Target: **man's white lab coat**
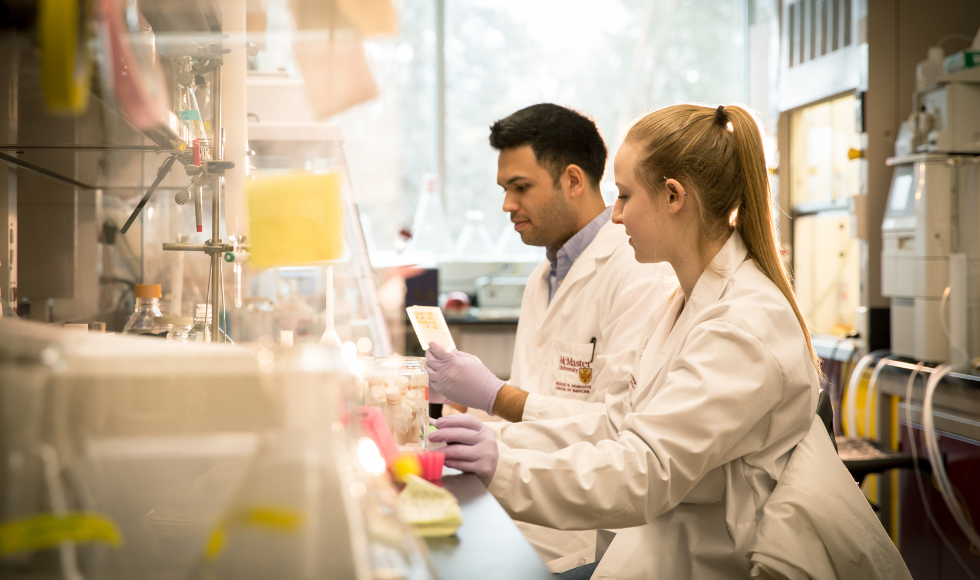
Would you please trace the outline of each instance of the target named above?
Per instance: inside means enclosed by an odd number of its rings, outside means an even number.
[[[675,286],[674,274],[668,264],[638,264],[623,227],[610,221],[601,227],[593,240],[576,260],[549,303],[549,283],[550,263],[546,260],[537,266],[530,277],[523,296],[509,384],[529,392],[523,415],[525,421],[558,418],[603,410],[607,394],[611,390],[626,394],[622,384],[614,384],[614,375],[628,376],[641,333],[648,326],[654,305],[665,291]]]

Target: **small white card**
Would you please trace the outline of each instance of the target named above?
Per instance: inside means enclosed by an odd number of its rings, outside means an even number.
[[[406,309],[423,350],[427,350],[430,342],[434,342],[448,351],[458,350],[450,333],[441,309],[437,307],[411,306]]]

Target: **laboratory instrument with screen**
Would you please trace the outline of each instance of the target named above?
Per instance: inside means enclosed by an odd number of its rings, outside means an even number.
[[[896,156],[886,160],[893,173],[882,229],[882,294],[891,299],[891,348],[893,353],[931,362],[951,362],[959,367],[971,365],[980,355],[980,287],[976,274],[980,268],[980,239],[976,230],[980,219],[980,111],[980,68],[971,68],[946,74],[922,75],[925,62],[921,66],[912,114],[907,122],[908,129],[896,144]],[[929,57],[942,63],[942,50],[934,47]]]

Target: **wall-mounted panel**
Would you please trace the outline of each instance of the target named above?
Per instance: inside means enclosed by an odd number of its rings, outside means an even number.
[[[785,111],[860,88],[862,56],[857,39],[858,13],[857,0],[797,0],[783,4],[783,26],[781,32],[782,57],[779,90],[779,111]]]

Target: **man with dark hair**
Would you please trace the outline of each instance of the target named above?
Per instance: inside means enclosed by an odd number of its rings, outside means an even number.
[[[663,316],[664,292],[673,288],[673,271],[665,264],[638,264],[623,225],[613,224],[599,188],[608,153],[595,122],[575,111],[552,104],[537,104],[514,113],[491,126],[490,145],[499,151],[497,182],[504,190],[503,210],[507,212],[525,244],[545,247],[547,258],[531,274],[523,296],[510,378],[506,383],[492,374],[478,359],[460,351],[449,353],[432,343],[426,355],[431,387],[456,403],[481,409],[512,422],[559,418],[604,411],[615,424],[624,417],[629,378],[643,330],[653,324],[652,316]],[[545,559],[554,562],[553,571],[572,566],[584,555],[587,562],[595,560],[587,554],[595,541],[595,532],[563,532],[521,524],[522,529]],[[557,442],[527,442],[527,448],[554,446]],[[557,559],[572,559],[565,567]]]

